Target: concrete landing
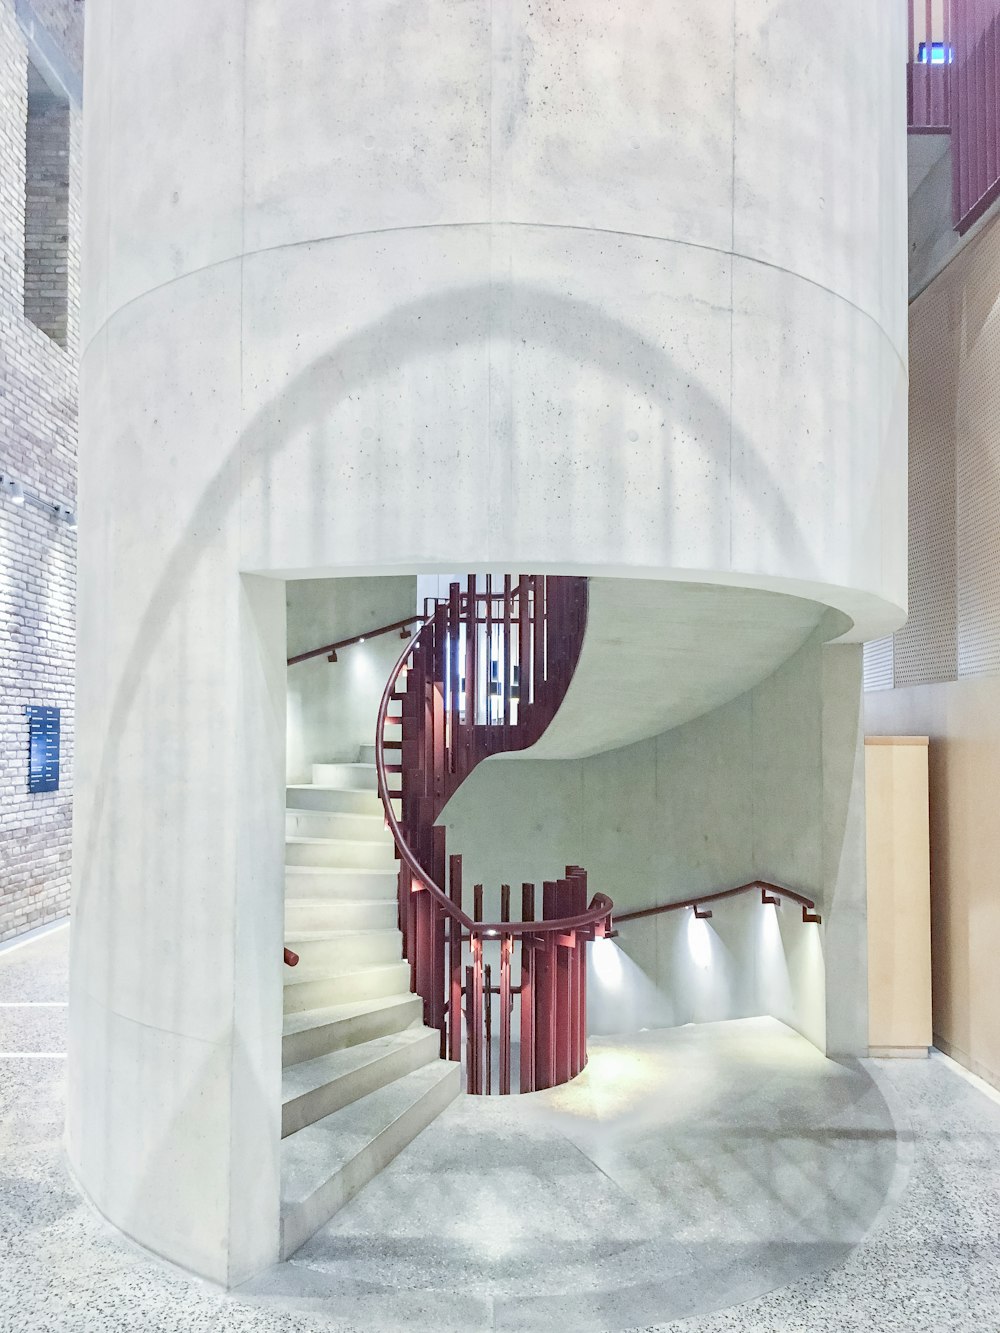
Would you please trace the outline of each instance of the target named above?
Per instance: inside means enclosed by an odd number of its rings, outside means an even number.
[[[527,1097],[458,1098],[391,1166],[298,1251],[294,1260],[240,1291],[297,1312],[327,1313],[352,1326],[477,1330],[626,1329],[728,1307],[843,1262],[906,1179],[892,1117],[880,1089],[858,1064],[836,1065],[781,1023],[764,1018],[647,1032],[625,1038],[592,1039],[590,1067],[572,1085]]]

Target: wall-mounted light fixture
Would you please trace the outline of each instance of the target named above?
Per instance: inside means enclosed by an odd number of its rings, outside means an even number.
[[[56,502],[47,501],[33,491],[24,488],[21,483],[7,474],[0,473],[0,493],[7,495],[13,504],[20,505],[29,504],[66,523],[69,528],[75,529],[77,525],[75,510],[68,505]]]

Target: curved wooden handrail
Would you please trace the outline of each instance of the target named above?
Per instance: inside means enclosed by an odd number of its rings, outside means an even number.
[[[392,669],[379,705],[375,751],[378,791],[385,811],[387,824],[402,859],[412,874],[448,914],[472,936],[542,934],[552,932],[561,933],[598,925],[608,918],[613,908],[611,899],[600,893],[596,894],[586,912],[577,916],[530,922],[477,922],[456,905],[420,864],[413,852],[398,821],[388,788],[385,756],[382,741],[389,707],[398,679],[407,659],[417,646],[420,635],[428,631],[426,626],[407,644]]]
[[[616,923],[620,923],[687,908],[692,908],[700,917],[711,916],[711,911],[702,910],[709,904],[751,892],[761,891],[763,903],[773,903],[776,899],[785,898],[802,907],[803,922],[821,923],[822,917],[816,910],[816,901],[796,891],[764,880],[755,880],[732,888],[648,908],[614,914]]]

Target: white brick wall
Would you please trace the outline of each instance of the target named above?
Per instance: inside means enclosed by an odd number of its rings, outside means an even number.
[[[0,495],[0,940],[64,915],[69,907],[73,724],[75,533],[64,523],[29,505],[16,506]],[[25,139],[27,106],[27,51],[11,0],[0,0],[0,468],[46,499],[75,506],[80,204],[80,114],[75,107],[70,111],[69,207],[65,349],[24,316]],[[23,708],[31,703],[62,708],[62,772],[59,792],[33,795],[27,793],[28,728]],[[65,50],[69,63],[79,70],[82,48],[83,5],[76,0],[35,0],[34,13]]]

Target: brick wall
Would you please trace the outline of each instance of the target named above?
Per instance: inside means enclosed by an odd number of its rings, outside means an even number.
[[[66,346],[68,281],[67,249],[68,241],[70,111],[68,101],[53,94],[33,67],[29,64],[26,144],[24,312],[27,318],[62,346]]]
[[[0,494],[0,940],[66,914],[69,905],[73,724],[75,533],[64,522],[29,504],[17,506]],[[81,115],[76,107],[69,108],[69,132],[66,281],[64,348],[25,316],[25,169],[29,58],[12,0],[0,0],[0,470],[48,501],[75,505]],[[62,774],[59,792],[31,795],[27,792],[28,735],[24,707],[32,703],[62,708]],[[34,14],[62,46],[70,65],[79,69],[83,15],[79,0],[36,0]]]

